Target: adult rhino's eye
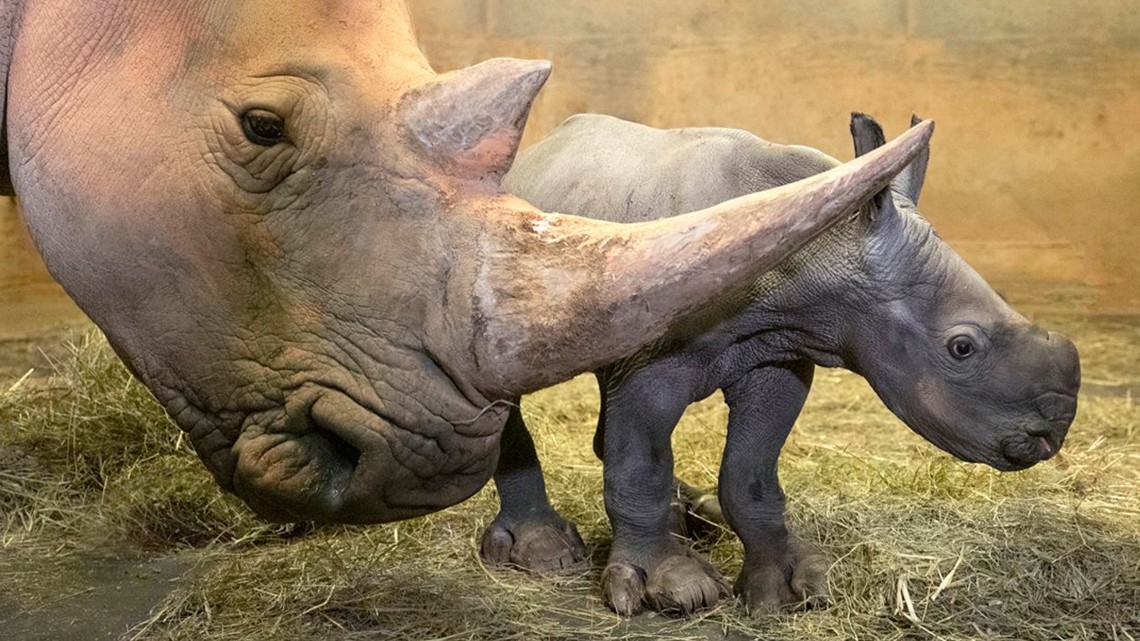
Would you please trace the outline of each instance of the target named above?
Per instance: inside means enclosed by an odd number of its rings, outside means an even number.
[[[241,119],[243,132],[249,141],[260,146],[271,147],[286,141],[285,123],[280,117],[273,113],[262,109],[254,109],[242,114]]]
[[[964,360],[970,357],[976,352],[976,348],[973,342],[969,337],[963,336],[958,336],[951,340],[949,347],[950,352],[953,357],[959,360]]]

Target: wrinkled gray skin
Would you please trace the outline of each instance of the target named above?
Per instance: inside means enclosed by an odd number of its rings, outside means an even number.
[[[690,215],[625,225],[539,211],[501,189],[531,104],[550,71],[548,62],[498,59],[446,74],[435,74],[417,46],[408,11],[402,0],[0,0],[0,102],[4,107],[0,190],[17,195],[30,231],[49,269],[188,436],[216,481],[268,519],[373,522],[407,518],[453,505],[483,487],[496,468],[509,399],[627,356],[724,291],[751,280],[869,199],[912,159],[932,133],[933,123],[920,124],[878,153],[784,190],[755,195]]]
[[[777,478],[777,456],[808,394],[815,365],[846,368],[865,377],[886,405],[916,432],[961,460],[986,463],[1000,470],[1020,470],[1051,457],[1061,446],[1074,415],[1080,376],[1077,350],[1066,337],[1040,329],[1015,312],[935,232],[916,210],[929,154],[924,152],[861,214],[821,236],[773,270],[674,326],[666,336],[632,356],[596,371],[603,399],[594,450],[604,460],[606,507],[615,535],[603,581],[605,598],[618,613],[631,614],[644,608],[685,613],[715,604],[727,587],[714,568],[669,536],[673,486],[671,433],[686,407],[720,389],[731,411],[719,480],[719,509],[714,498],[703,512],[722,515],[744,543],[746,561],[734,587],[752,611],[767,612],[823,595],[823,568],[784,528],[784,496]],[[658,130],[604,116],[584,115],[570,118],[546,139],[520,154],[504,184],[512,192],[540,206],[629,222],[696,209],[743,194],[771,188],[834,168],[839,162],[812,148],[771,144],[742,131],[723,129]],[[491,560],[542,569],[573,563],[583,552],[577,533],[546,501],[538,462],[517,409],[509,419],[497,481],[502,499],[501,513],[484,535],[483,554]],[[884,144],[882,131],[872,119],[857,113],[850,124],[859,157]]]

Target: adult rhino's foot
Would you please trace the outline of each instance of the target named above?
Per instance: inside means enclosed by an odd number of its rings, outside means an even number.
[[[717,528],[728,527],[715,491],[705,491],[689,485],[678,479],[674,479],[674,487],[670,507],[669,530],[671,534],[682,538],[699,539]]]
[[[671,543],[661,553],[649,555],[639,552],[627,554],[616,548],[611,553],[610,559],[602,577],[602,589],[605,602],[620,616],[633,616],[647,608],[673,616],[686,616],[699,610],[715,606],[721,598],[729,595],[728,584],[716,569],[696,553]]]
[[[568,569],[582,562],[586,555],[585,547],[575,525],[554,512],[521,520],[506,519],[500,514],[484,531],[481,544],[481,555],[488,564],[513,566],[535,573],[551,573]]]
[[[751,614],[760,616],[798,609],[817,609],[826,607],[828,601],[826,579],[827,560],[822,555],[799,541],[788,541],[784,555],[756,563],[745,562],[745,566],[735,585],[734,592],[742,598]]]

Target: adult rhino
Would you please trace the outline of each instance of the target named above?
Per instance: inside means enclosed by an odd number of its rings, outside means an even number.
[[[1080,374],[1077,350],[1066,337],[1036,327],[1017,313],[937,235],[916,210],[930,151],[924,151],[859,215],[819,236],[776,268],[712,301],[705,309],[674,324],[664,336],[636,353],[597,370],[602,403],[594,450],[604,461],[605,501],[615,535],[603,581],[604,599],[619,613],[630,615],[644,608],[685,613],[715,604],[726,589],[718,571],[670,535],[673,483],[671,433],[687,406],[721,388],[730,410],[724,454],[719,475],[719,505],[680,485],[687,499],[724,518],[744,543],[745,559],[735,587],[750,609],[768,612],[823,593],[820,561],[788,536],[776,464],[780,450],[807,397],[815,365],[845,368],[864,376],[887,406],[916,432],[958,458],[1007,470],[1023,469],[1052,456],[1062,444],[1075,413]],[[774,144],[737,129],[660,130],[596,114],[570,118],[547,138],[521,153],[504,182],[507,189],[537,205],[618,222],[650,221],[831,171],[839,162],[812,148]],[[572,562],[584,553],[577,531],[550,506],[521,412],[515,408],[508,420],[503,459],[495,478],[502,500],[501,512],[483,535],[484,557],[540,570]],[[870,118],[856,113],[850,123],[857,156],[866,158],[885,143],[881,128]]]
[[[626,356],[705,304],[761,274],[878,191],[921,149],[933,126],[924,122],[880,153],[779,191],[752,196],[683,217],[628,226],[542,212],[501,190],[532,100],[548,74],[548,63],[496,60],[441,76],[432,71],[417,46],[406,6],[398,0],[101,0],[1,0],[0,67],[5,83],[3,186],[18,197],[30,231],[49,269],[190,439],[216,480],[268,519],[376,522],[413,517],[458,503],[482,487],[495,470],[509,399]]]

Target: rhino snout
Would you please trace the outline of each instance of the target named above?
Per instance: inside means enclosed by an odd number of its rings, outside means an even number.
[[[1053,457],[1061,448],[1077,411],[1077,395],[1080,384],[1080,368],[1078,352],[1074,344],[1064,335],[1054,332],[1042,332],[1039,336],[1044,339],[1046,351],[1036,374],[1038,384],[1049,390],[1032,399],[1032,407],[1037,416],[1032,425],[1026,426],[1023,434],[1019,434],[1004,444],[1003,453],[1006,459],[1017,468],[1027,467]]]
[[[1051,331],[1048,335],[1048,344],[1056,353],[1057,362],[1061,377],[1062,391],[1075,399],[1081,383],[1081,374],[1079,356],[1076,346],[1072,341],[1062,334]]]
[[[1077,402],[1075,396],[1060,393],[1050,392],[1038,397],[1034,402],[1037,411],[1046,422],[1063,425],[1066,429],[1075,417]]]
[[[1077,404],[1076,397],[1065,393],[1049,392],[1034,399],[1033,404],[1041,420],[1035,422],[1032,426],[1025,428],[1003,444],[1002,453],[1008,464],[1008,469],[1017,470],[1029,467],[1039,462],[1050,459],[1061,449],[1070,425],[1075,417]]]

